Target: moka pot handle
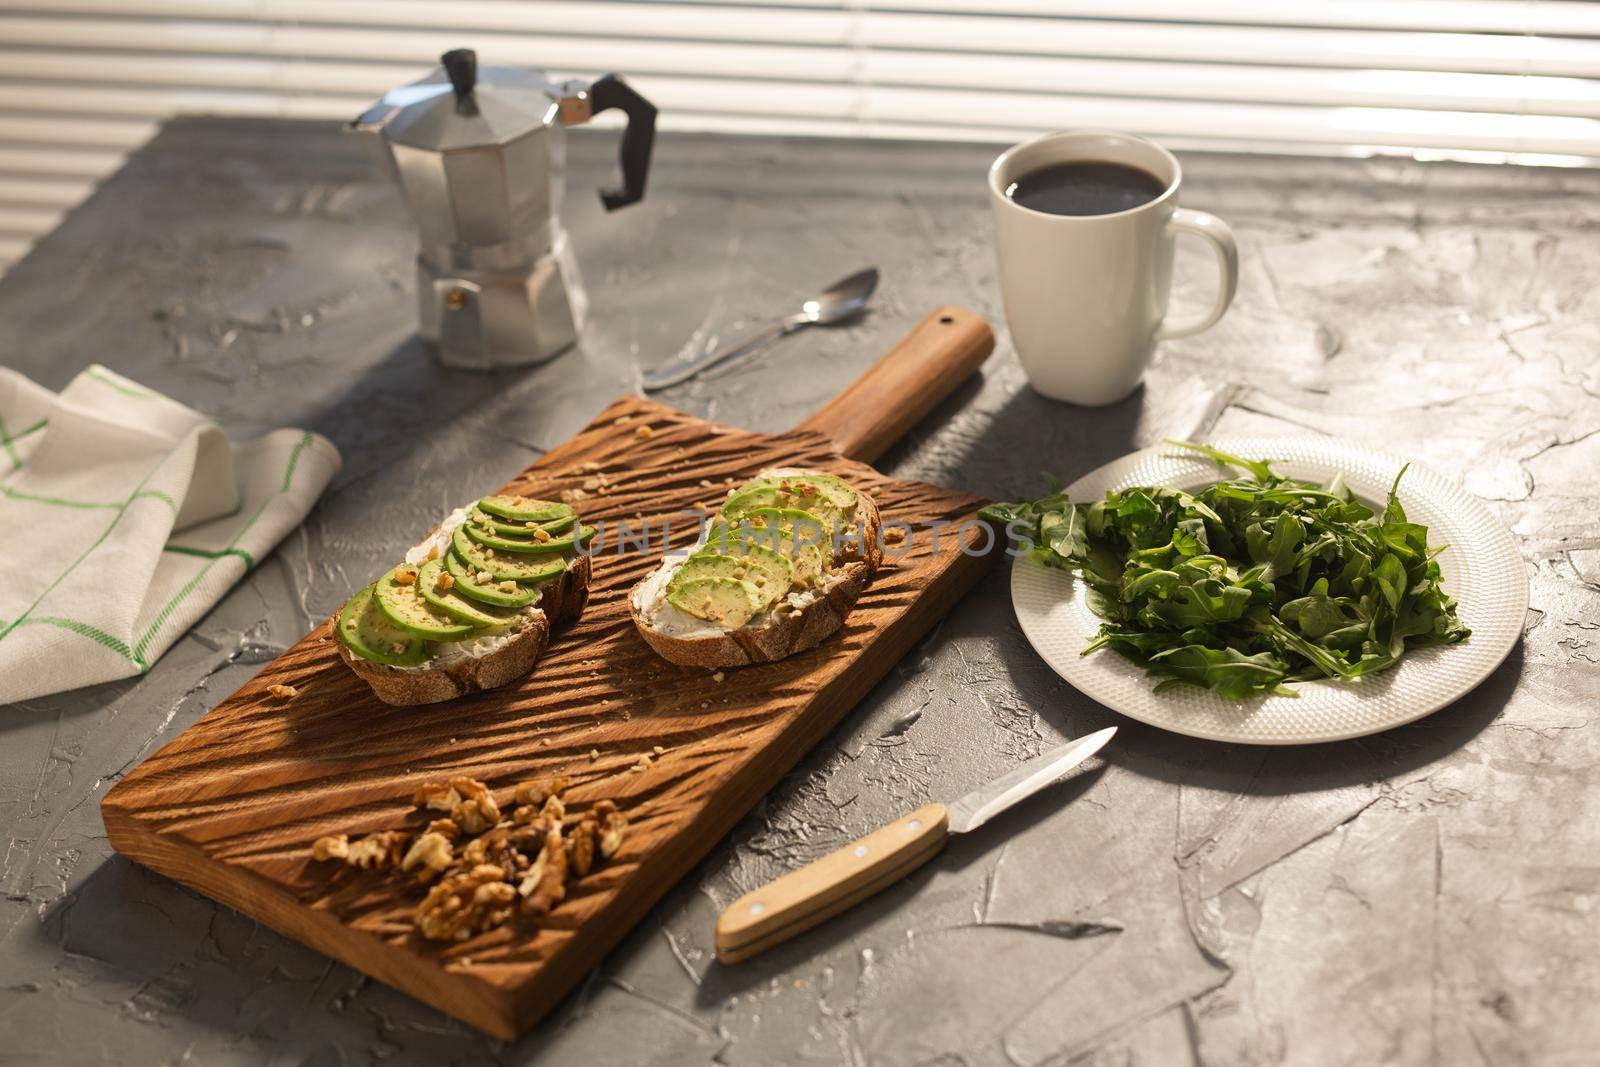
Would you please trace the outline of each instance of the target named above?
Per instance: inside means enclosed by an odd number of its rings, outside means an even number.
[[[606,74],[594,82],[589,91],[592,115],[614,108],[625,112],[628,121],[620,147],[621,188],[601,189],[600,197],[606,210],[612,211],[636,202],[644,195],[653,146],[657,108],[637,92],[616,74]]]

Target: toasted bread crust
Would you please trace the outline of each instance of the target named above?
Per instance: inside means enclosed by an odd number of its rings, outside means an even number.
[[[843,578],[797,614],[782,613],[757,626],[747,626],[714,634],[677,637],[652,629],[630,597],[630,611],[639,633],[655,652],[671,662],[684,666],[710,668],[737,667],[763,662],[774,662],[814,647],[838,630],[873,576],[866,562],[857,561],[843,565]]]
[[[881,517],[875,502],[858,488],[858,516],[840,547],[840,563],[834,571],[843,577],[797,614],[783,611],[760,623],[712,634],[681,636],[666,634],[652,628],[630,592],[628,603],[635,627],[649,646],[666,660],[682,666],[709,668],[737,667],[780,660],[816,646],[838,630],[882,563]]]
[[[530,673],[548,646],[551,633],[576,619],[586,604],[591,573],[590,558],[582,555],[572,558],[566,571],[543,586],[536,604],[542,614],[525,616],[519,623],[513,636],[489,654],[440,667],[402,668],[370,662],[353,654],[342,642],[335,639],[341,659],[370,686],[379,699],[391,705],[407,706],[447,701],[466,694],[503,686]]]

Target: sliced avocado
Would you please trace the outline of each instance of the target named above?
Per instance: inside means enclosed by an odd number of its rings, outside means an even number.
[[[519,496],[493,495],[478,500],[477,507],[489,514],[507,520],[518,522],[532,521],[542,523],[569,517],[575,514],[572,508],[564,503]]]
[[[413,636],[434,641],[454,641],[467,637],[473,632],[474,626],[458,622],[438,611],[419,595],[415,577],[417,568],[408,564],[403,564],[387,574],[375,584],[374,599],[380,612],[393,624]],[[414,576],[410,582],[399,582],[396,576],[403,571],[408,571]]]
[[[457,527],[452,539],[452,551],[473,574],[488,572],[495,581],[506,580],[529,583],[543,582],[561,574],[567,567],[565,559],[559,554],[502,553],[496,549],[494,557],[486,556],[484,547],[476,544],[469,538],[465,527]]]
[[[373,662],[403,666],[415,666],[428,657],[424,642],[397,628],[380,612],[373,598],[374,586],[368,585],[352,596],[342,608],[336,623],[336,631],[341,642],[356,656]]]
[[[803,474],[768,475],[754,479],[730,493],[729,503],[743,494],[772,489],[779,496],[789,495],[793,500],[779,501],[764,506],[791,507],[814,510],[809,504],[802,502],[805,497],[819,497],[827,501],[843,520],[848,521],[854,517],[857,508],[858,494],[854,488],[838,477],[818,472],[807,472]]]
[[[436,559],[426,563],[419,569],[416,584],[422,598],[435,608],[454,619],[482,630],[506,628],[518,619],[518,611],[475,603],[458,593],[454,577],[444,570],[444,561]],[[439,588],[441,574],[450,577],[449,588]]]
[[[825,475],[795,475],[761,478],[732,492],[722,508],[723,518],[730,520],[757,510],[775,509],[795,509],[810,512],[826,522],[830,529],[835,525],[842,527],[848,525],[854,517],[857,506],[857,492],[841,480]]]
[[[668,596],[669,603],[688,613],[729,629],[742,626],[763,609],[762,598],[755,586],[749,582],[729,577],[699,577],[684,582]]]
[[[532,537],[535,530],[542,529],[552,535],[566,532],[577,522],[575,514],[541,523],[530,520],[524,521],[512,521],[500,519],[475,507],[466,520],[488,531],[520,538]]]
[[[669,594],[685,582],[704,577],[729,577],[746,581],[755,586],[762,599],[763,610],[787,593],[792,583],[793,567],[787,557],[755,545],[747,545],[745,555],[737,556],[698,552],[685,561],[674,574],[668,586]]]
[[[458,533],[463,531],[470,540],[482,546],[493,549],[498,553],[503,552],[529,554],[565,553],[574,550],[574,537],[586,542],[596,534],[595,527],[581,526],[563,536],[553,536],[548,540],[539,540],[533,537],[513,537],[497,534],[469,521],[458,528]]]
[[[471,600],[490,605],[507,608],[521,608],[533,602],[540,594],[536,585],[516,585],[514,591],[508,592],[499,587],[499,579],[488,584],[478,583],[476,571],[472,570],[452,548],[444,558],[446,571],[455,579],[454,591]]]
[[[732,526],[724,522],[715,523],[709,530],[706,544],[711,552],[732,555],[745,554],[745,546],[753,545],[787,556],[794,566],[794,583],[808,585],[820,576],[832,560],[832,526],[812,513],[793,509],[755,509],[733,520]]]

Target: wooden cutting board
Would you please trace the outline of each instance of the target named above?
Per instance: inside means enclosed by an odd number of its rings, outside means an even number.
[[[885,478],[863,463],[876,458],[981,364],[994,345],[989,325],[971,312],[944,307],[931,315],[861,378],[793,432],[773,435],[720,426],[637,397],[625,397],[498,491],[548,497],[589,486],[578,507],[586,521],[672,523],[674,545],[693,541],[692,508],[717,506],[729,487],[770,466],[802,466],[838,473],[872,493],[886,519],[911,523],[910,550],[880,572],[840,632],[809,652],[781,662],[726,672],[725,681],[662,661],[636,635],[625,603],[629,589],[658,564],[660,552],[618,554],[612,544],[595,556],[589,606],[579,621],[555,639],[533,676],[494,692],[415,709],[385,706],[338,659],[329,623],[317,628],[114,786],[100,806],[109,838],[121,853],[491,1034],[510,1040],[533,1025],[874,685],[975,581],[987,562],[946,532],[935,547],[931,525],[969,521],[983,501],[935,487]],[[486,781],[506,808],[516,782],[553,774],[570,774],[575,804],[611,797],[632,819],[625,845],[613,859],[570,886],[566,902],[540,922],[519,919],[468,941],[446,945],[423,940],[413,931],[414,880],[338,877],[310,856],[311,843],[325,834],[420,828],[425,819],[410,804],[417,786],[461,774]],[[269,696],[275,682],[295,686],[300,694],[285,703]],[[642,774],[633,765],[658,744],[666,751]],[[452,495],[466,501],[492,487],[462,485]]]

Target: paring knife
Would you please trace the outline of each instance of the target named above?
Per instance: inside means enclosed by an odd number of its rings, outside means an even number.
[[[939,852],[951,834],[968,832],[1053,783],[1101,749],[1116,732],[1117,727],[1108,727],[1045,752],[948,806],[933,802],[814,862],[739,898],[721,914],[716,925],[715,942],[719,960],[729,964],[745,960],[847,909],[910,873]]]

